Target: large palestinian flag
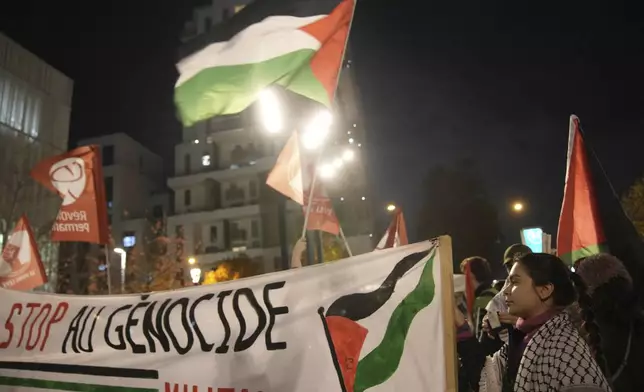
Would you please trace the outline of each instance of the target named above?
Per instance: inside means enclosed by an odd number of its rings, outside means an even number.
[[[196,43],[177,65],[179,76],[175,86],[175,99],[183,124],[188,126],[213,116],[238,113],[248,107],[263,89],[275,84],[329,106],[334,93],[354,9],[354,0],[258,0],[243,9],[227,22],[215,28],[212,34]]]
[[[644,275],[644,244],[635,229],[632,223],[626,215],[597,158],[590,154],[582,136],[580,119],[573,115],[570,119],[567,167],[564,195],[557,236],[557,254],[571,266],[577,259],[601,252],[609,252],[623,261],[636,282],[640,282]]]
[[[339,298],[331,304],[326,312],[320,310],[337,371],[344,392],[362,392],[385,383],[396,373],[407,344],[406,338],[415,317],[419,312],[431,304],[434,298],[435,286],[433,270],[437,247],[435,246],[428,251],[411,254],[398,262],[387,277],[376,290],[371,292],[350,294]],[[422,272],[413,289],[396,305],[386,325],[381,325],[384,332],[373,331],[382,337],[380,342],[367,353],[361,353],[369,331],[360,322],[376,314],[392,298],[398,281],[402,279],[417,265],[422,268]]]

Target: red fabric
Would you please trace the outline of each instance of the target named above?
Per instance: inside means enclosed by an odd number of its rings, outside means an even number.
[[[594,189],[586,151],[579,127],[579,120],[576,116],[572,116],[570,122],[569,136],[568,169],[564,192],[564,196],[557,235],[557,254],[563,256],[586,247],[597,245],[605,242],[605,236],[601,225],[594,194]]]
[[[37,164],[32,170],[30,174],[32,178],[48,189],[59,194],[63,201],[58,215],[52,229],[51,240],[55,242],[63,241],[86,242],[101,244],[108,244],[108,222],[103,173],[100,156],[100,147],[96,145],[80,147],[66,153],[45,159]]]
[[[339,316],[327,316],[326,321],[333,344],[336,357],[340,367],[345,386],[347,392],[353,392],[356,373],[361,350],[367,335],[368,330],[357,323],[347,318]]]
[[[301,28],[301,30],[311,35],[323,44],[311,61],[310,67],[313,73],[323,86],[327,92],[330,101],[333,99],[343,56],[349,32],[349,27],[353,16],[354,4],[353,0],[343,0],[328,16]]]
[[[2,272],[0,275],[0,286],[4,288],[16,290],[30,290],[47,283],[47,277],[41,259],[34,236],[26,216],[23,215],[17,223],[10,236],[7,240],[7,243],[1,254],[2,259],[0,262],[7,264],[2,267]]]

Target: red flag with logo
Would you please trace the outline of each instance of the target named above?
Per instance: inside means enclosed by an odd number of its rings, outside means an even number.
[[[0,286],[7,289],[20,290],[30,290],[47,283],[47,277],[45,273],[35,239],[26,216],[23,215],[19,220],[7,241],[0,258]]]
[[[43,160],[32,169],[31,176],[38,182],[50,190],[59,194],[63,200],[57,217],[52,228],[51,237],[52,241],[74,241],[106,244],[109,239],[104,181],[98,145],[80,147],[66,153]]]
[[[320,230],[334,235],[338,235],[340,231],[340,226],[339,221],[333,209],[332,203],[325,191],[321,181],[316,181],[314,188],[307,225],[307,230]],[[307,187],[304,197],[303,213],[306,214],[310,191],[310,187]],[[309,173],[314,169],[310,166]]]

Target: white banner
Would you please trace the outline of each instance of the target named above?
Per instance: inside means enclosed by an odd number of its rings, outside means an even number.
[[[362,255],[334,263],[314,266],[225,283],[146,295],[88,297],[39,294],[1,290],[0,321],[0,391],[191,392],[284,392],[443,391],[454,390],[454,336],[452,314],[451,244],[447,236],[438,240]]]

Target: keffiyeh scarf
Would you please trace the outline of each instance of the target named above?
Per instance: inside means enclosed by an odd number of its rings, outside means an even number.
[[[562,312],[551,319],[539,328],[527,345],[521,360],[512,392],[550,392],[597,391],[610,392],[609,384],[591,355],[589,347],[573,327],[568,314]],[[480,392],[503,392],[504,374],[508,359],[508,347],[506,343],[502,349],[487,359],[481,375],[480,386]]]

